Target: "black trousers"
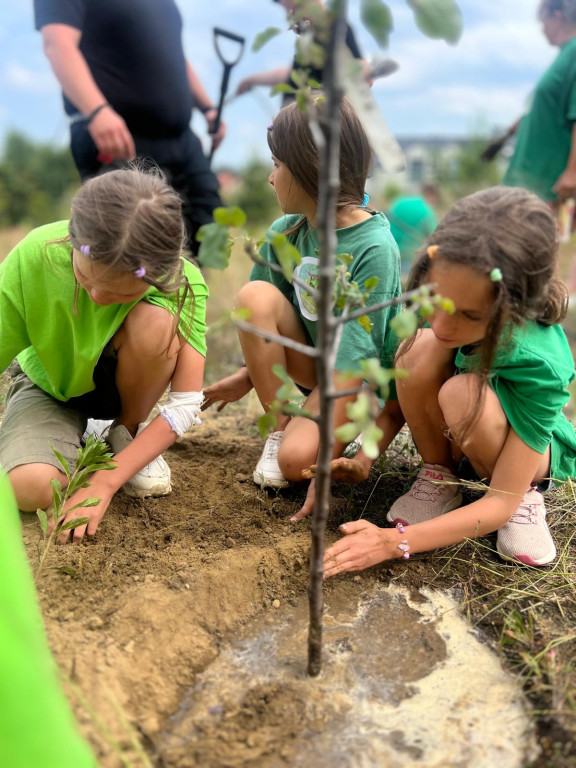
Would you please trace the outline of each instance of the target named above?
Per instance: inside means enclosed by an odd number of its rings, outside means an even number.
[[[211,222],[214,209],[222,204],[219,194],[219,184],[203,152],[201,142],[190,129],[186,129],[179,137],[164,139],[151,139],[133,135],[138,159],[152,159],[166,175],[168,181],[181,198],[183,205],[183,212],[188,238],[188,246],[193,253],[197,253],[200,245],[195,238],[196,233],[201,225]],[[104,164],[98,158],[98,151],[84,123],[80,122],[71,125],[71,149],[74,160],[83,181],[101,173],[121,167],[122,163]]]

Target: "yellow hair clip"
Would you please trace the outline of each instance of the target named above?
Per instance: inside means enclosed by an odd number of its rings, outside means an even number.
[[[439,245],[430,245],[427,249],[427,253],[430,260],[434,259],[437,255],[439,249]]]

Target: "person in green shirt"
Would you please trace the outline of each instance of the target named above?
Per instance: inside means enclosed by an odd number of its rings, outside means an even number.
[[[86,183],[73,198],[70,221],[51,224],[32,231],[0,264],[0,371],[5,371],[16,357],[4,418],[0,427],[0,465],[8,474],[20,510],[33,511],[51,504],[51,479],[68,482],[51,447],[57,448],[72,468],[89,418],[114,420],[107,437],[116,456],[117,468],[93,474],[90,488],[78,491],[68,502],[65,520],[75,517],[68,510],[88,496],[101,498],[99,505],[85,510],[91,522],[72,531],[72,540],[79,541],[85,533],[94,535],[112,497],[122,485],[131,496],[165,495],[171,491],[169,467],[159,454],[199,420],[205,352],[205,303],[208,290],[198,269],[183,258],[184,230],[180,200],[160,173],[129,168],[98,176]],[[171,391],[158,416],[146,425],[149,414],[170,384]],[[68,531],[60,537],[63,544],[68,538]]]
[[[60,687],[56,666],[51,656],[43,629],[41,616],[22,540],[18,512],[10,483],[6,475],[0,472],[0,506],[3,522],[2,535],[0,539],[0,764],[9,768],[96,768],[96,761],[90,750],[77,732],[69,705]]]
[[[315,346],[317,339],[317,306],[313,292],[317,276],[319,247],[316,226],[318,199],[318,152],[305,115],[293,104],[281,109],[267,133],[273,164],[270,181],[284,215],[272,225],[260,250],[260,261],[253,269],[250,281],[240,290],[235,307],[249,310],[251,324],[271,333],[280,334],[302,345]],[[341,111],[340,187],[336,217],[336,253],[350,255],[349,278],[362,290],[372,287],[367,303],[374,304],[395,299],[401,295],[399,254],[384,214],[366,210],[364,186],[371,163],[371,151],[364,129],[348,101],[343,100]],[[216,402],[226,403],[239,399],[254,387],[265,411],[269,410],[281,382],[271,369],[280,363],[296,383],[309,393],[305,407],[313,411],[319,410],[315,360],[300,351],[266,341],[258,335],[241,330],[240,337],[246,365],[234,374],[206,388],[206,408]],[[318,426],[312,420],[279,414],[276,431],[269,436],[253,475],[254,483],[279,488],[303,479],[302,472],[316,461],[319,444]],[[379,358],[388,369],[393,363],[384,353],[389,320],[398,312],[397,306],[380,309],[371,314],[371,330],[354,321],[344,325],[335,361],[334,387],[338,390],[356,390],[362,383],[362,377],[349,374],[359,370],[359,361],[369,358]],[[284,233],[302,257],[289,279],[280,271],[278,252],[282,248],[276,239]],[[334,427],[349,421],[346,408],[356,397],[349,394],[335,399]],[[387,413],[392,423],[400,417],[397,402],[389,401]],[[313,484],[305,505],[293,520],[310,513],[313,501]],[[333,455],[339,456],[345,446],[336,439]]]
[[[544,34],[550,44],[560,49],[556,58],[537,84],[528,113],[509,130],[507,136],[517,132],[516,146],[503,180],[504,185],[525,187],[549,203],[561,203],[576,195],[576,0],[541,0],[538,11]]]
[[[394,199],[387,212],[391,233],[399,248],[401,260],[401,270],[404,277],[408,275],[415,253],[427,238],[432,234],[438,223],[435,207],[437,203],[438,193],[437,187],[431,183],[427,183],[422,186],[422,192],[420,196],[401,196]]]
[[[409,372],[397,385],[400,406],[424,463],[411,490],[392,504],[386,519],[397,527],[385,530],[363,520],[340,526],[345,536],[325,552],[325,573],[329,576],[345,571],[360,570],[382,561],[453,544],[497,530],[497,550],[501,557],[531,565],[546,565],[556,558],[556,549],[547,524],[543,492],[553,483],[576,477],[576,431],[563,412],[574,375],[574,360],[560,323],[567,311],[567,291],[557,276],[558,243],[555,217],[547,204],[522,188],[496,187],[476,193],[457,202],[418,254],[411,273],[408,289],[432,283],[434,292],[451,301],[453,306],[437,307],[414,337],[400,346],[395,363]],[[490,482],[484,497],[463,507],[458,472],[462,456],[466,456],[478,476]],[[334,461],[334,477],[356,482],[366,477],[372,463],[361,451],[355,459]]]

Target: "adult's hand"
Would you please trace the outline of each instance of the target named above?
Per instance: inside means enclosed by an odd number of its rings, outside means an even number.
[[[254,86],[253,80],[249,77],[246,77],[241,80],[236,89],[235,96],[239,96],[251,91]]]
[[[557,199],[560,204],[571,198],[576,198],[576,170],[570,169],[566,169],[560,176],[553,188],[557,195]]]
[[[88,126],[88,130],[93,139],[100,154],[110,157],[116,160],[132,160],[136,154],[133,138],[123,118],[111,107],[105,107],[95,116]]]
[[[395,556],[392,539],[388,531],[380,528],[364,519],[340,525],[340,531],[346,535],[325,551],[324,559],[324,577],[327,578],[340,573],[363,570]]]
[[[213,149],[217,149],[225,138],[226,132],[226,125],[221,119],[220,121],[217,133],[213,133],[215,120],[217,116],[217,109],[214,108],[207,111],[205,114],[208,126],[208,131],[212,138]]]
[[[204,388],[204,402],[202,406],[203,411],[215,404],[220,403],[217,409],[220,412],[228,403],[238,401],[248,393],[253,387],[248,371],[246,367],[242,367],[233,374],[213,384],[208,387]]]

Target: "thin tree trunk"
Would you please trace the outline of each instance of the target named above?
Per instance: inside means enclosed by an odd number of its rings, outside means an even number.
[[[323,572],[324,536],[330,500],[331,466],[334,439],[333,432],[334,399],[329,395],[332,391],[334,366],[336,355],[332,295],[334,279],[336,238],[336,208],[340,186],[339,174],[340,144],[340,107],[343,91],[340,70],[346,30],[347,0],[340,0],[332,5],[333,16],[324,72],[324,93],[326,101],[320,122],[324,140],[319,148],[319,197],[317,219],[319,250],[318,301],[317,372],[320,403],[320,440],[317,466],[315,506],[312,521],[312,537],[309,588],[310,621],[308,643],[308,675],[316,676],[321,672],[322,656]]]

